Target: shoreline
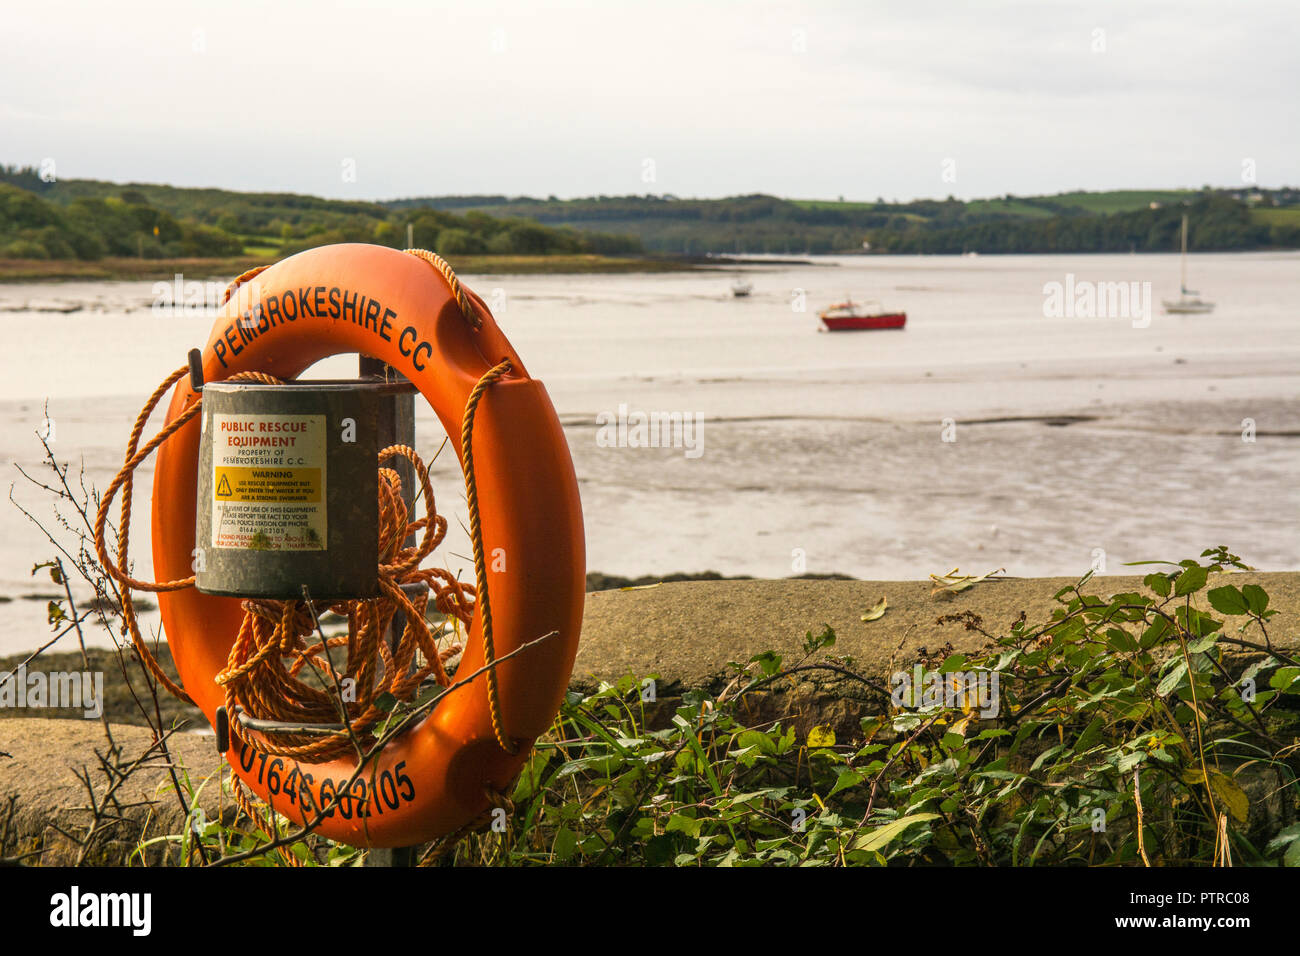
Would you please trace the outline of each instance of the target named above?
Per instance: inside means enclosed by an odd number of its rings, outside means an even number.
[[[608,589],[587,592],[581,642],[569,686],[587,692],[603,681],[614,682],[628,675],[657,677],[672,692],[711,688],[729,672],[728,662],[773,649],[795,658],[806,633],[829,624],[840,634],[836,652],[849,653],[866,670],[884,676],[896,662],[923,658],[944,646],[968,654],[984,641],[964,625],[969,612],[999,631],[1010,626],[1022,610],[1035,619],[1051,614],[1054,593],[1079,581],[1079,577],[996,577],[957,592],[936,588],[931,580],[862,580],[840,575],[808,575],[786,578],[723,577],[713,572],[652,577],[655,583],[594,573],[588,576]],[[140,712],[140,704],[153,711],[140,670],[126,645],[122,660],[113,649],[88,648],[90,670],[104,673],[104,715],[110,722],[145,726],[154,715]],[[1227,573],[1214,583],[1263,584],[1279,617],[1274,639],[1288,651],[1300,646],[1300,638],[1286,625],[1300,617],[1300,571]],[[165,725],[185,720],[184,732],[208,733],[207,723],[197,709],[159,691],[159,705]],[[27,673],[87,670],[79,648],[43,653],[27,664]],[[1108,595],[1143,589],[1142,576],[1130,573],[1094,576],[1086,588],[1091,594]],[[78,709],[0,709],[0,721],[40,718],[86,719]],[[29,656],[20,652],[0,658],[0,681]],[[178,676],[166,644],[159,644],[155,656],[172,679]],[[888,599],[884,615],[869,621],[863,617],[882,597]]]
[[[182,258],[142,259],[131,257],[108,257],[98,260],[0,259],[0,282],[59,281],[81,280],[98,281],[166,280],[178,273],[194,279],[231,277],[252,268],[272,264],[279,259],[257,256],[241,256],[225,258]],[[698,271],[729,268],[733,265],[760,264],[743,260],[719,260],[707,257],[650,255],[617,257],[588,254],[567,255],[481,255],[448,257],[448,261],[458,274],[589,274]]]

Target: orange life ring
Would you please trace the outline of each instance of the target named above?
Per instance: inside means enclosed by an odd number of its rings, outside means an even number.
[[[486,787],[503,788],[517,775],[533,740],[548,729],[564,696],[576,653],[584,604],[585,544],[577,484],[565,437],[546,389],[530,376],[481,299],[468,292],[470,303],[458,303],[446,278],[417,256],[372,244],[341,244],[311,249],[276,264],[256,277],[258,310],[249,308],[250,297],[235,295],[223,310],[202,353],[205,382],[256,369],[289,380],[323,357],[352,351],[380,359],[407,376],[434,409],[459,453],[461,415],[472,388],[489,369],[508,358],[512,370],[483,393],[474,424],[473,451],[485,554],[505,557],[488,565],[496,658],[552,631],[559,633],[497,666],[502,731],[519,744],[514,754],[503,749],[494,733],[485,680],[474,680],[452,691],[421,724],[389,743],[363,774],[364,787],[322,823],[317,832],[350,845],[383,847],[414,845],[450,833],[489,809]],[[187,589],[158,594],[163,627],[184,687],[212,723],[225,697],[214,678],[224,667],[243,614],[240,601]],[[201,421],[195,416],[158,449],[152,504],[152,542],[156,581],[184,578],[192,573]],[[243,752],[233,735],[228,761],[246,785],[283,815],[297,822],[306,818],[299,800],[276,788],[296,770],[321,808],[357,768],[347,759],[311,764]],[[458,672],[468,675],[484,664],[482,622],[476,613]],[[185,379],[174,390],[166,418],[170,422],[199,398]],[[461,305],[471,303],[476,316],[464,316]]]

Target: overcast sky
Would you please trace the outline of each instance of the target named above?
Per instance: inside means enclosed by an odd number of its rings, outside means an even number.
[[[1260,185],[1300,184],[1300,3],[1098,2],[787,2],[700,0],[568,2],[379,2],[61,3],[5,0],[0,21],[0,163],[35,164],[51,158],[58,176],[368,198],[465,193],[578,196],[653,192],[707,197],[762,192],[797,198],[903,199],[954,194],[962,198],[1123,187],[1238,186],[1253,167]]]

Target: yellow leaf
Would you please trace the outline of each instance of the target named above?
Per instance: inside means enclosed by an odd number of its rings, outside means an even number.
[[[835,745],[836,741],[836,736],[832,728],[827,725],[817,725],[810,730],[807,739],[807,746],[811,748],[822,747],[829,747]]]
[[[867,611],[860,619],[864,622],[868,622],[876,620],[883,616],[888,606],[886,597],[882,596],[882,598]]]
[[[1233,818],[1239,823],[1245,823],[1247,819],[1249,802],[1248,797],[1232,778],[1216,770],[1210,770],[1210,777],[1211,787],[1215,794],[1223,803]]]

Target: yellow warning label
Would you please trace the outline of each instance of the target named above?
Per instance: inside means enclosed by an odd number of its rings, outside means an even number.
[[[220,548],[281,551],[321,551],[327,548],[326,457],[326,420],[324,415],[214,414],[210,430],[213,449],[212,498],[212,546]]]
[[[321,489],[320,468],[287,468],[283,469],[244,467],[217,467],[216,471],[217,483],[215,497],[229,501],[248,502],[319,502]]]

